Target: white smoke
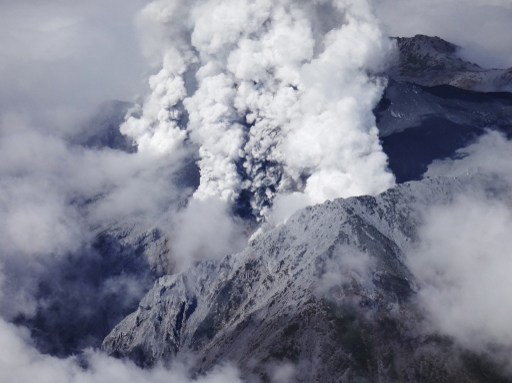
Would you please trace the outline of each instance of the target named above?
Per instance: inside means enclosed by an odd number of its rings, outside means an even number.
[[[457,151],[455,160],[448,159],[444,160],[437,160],[430,164],[425,176],[459,176],[468,172],[481,172],[485,174],[494,174],[505,180],[512,185],[512,143],[502,133],[495,131],[489,131],[474,143]]]
[[[197,154],[201,178],[195,197],[202,200],[214,197],[233,205],[244,191],[250,194],[253,213],[265,216],[277,194],[285,197],[292,192],[304,193],[306,203],[318,203],[332,198],[381,192],[393,184],[393,176],[387,171],[387,160],[380,147],[372,109],[380,97],[385,84],[376,74],[382,69],[393,47],[380,30],[368,1],[324,0],[315,2],[284,0],[237,0],[184,2],[167,0],[157,0],[149,4],[142,12],[139,19],[146,56],[159,61],[162,68],[150,81],[151,92],[138,112],[130,117],[121,130],[137,142],[140,151],[166,155],[185,145]]]
[[[70,287],[69,276],[64,281],[60,274],[63,261],[93,239],[98,229],[121,223],[129,226],[136,224],[144,228],[151,227],[177,205],[176,200],[188,191],[181,189],[177,191],[176,168],[157,158],[139,153],[132,154],[110,149],[94,150],[70,145],[58,136],[53,136],[12,116],[0,120],[0,213],[2,220],[0,227],[0,243],[2,250],[0,257],[0,382],[50,382],[103,383],[120,381],[141,382],[198,382],[209,383],[240,382],[237,370],[229,366],[216,368],[206,376],[191,378],[186,365],[175,365],[170,368],[158,367],[148,370],[141,369],[131,363],[115,359],[96,351],[85,351],[84,357],[62,359],[41,353],[31,340],[28,329],[7,323],[20,315],[28,319],[54,300],[51,295],[41,302],[38,288],[49,277],[63,283],[58,288],[65,290]],[[77,292],[77,286],[66,294],[80,293],[80,300],[76,307],[60,306],[62,312],[45,312],[44,319],[50,321],[68,316],[79,317],[96,309],[89,302],[90,298],[99,306],[104,304],[102,295],[117,294],[126,300],[140,296],[144,289],[144,282],[124,272],[119,278],[108,278],[95,290],[84,284]],[[91,271],[72,264],[77,270],[66,270],[81,275]],[[115,312],[126,303],[118,301],[110,309]],[[117,259],[122,263],[124,255],[121,250]],[[99,294],[91,298],[91,291]],[[66,326],[61,332],[70,331]]]

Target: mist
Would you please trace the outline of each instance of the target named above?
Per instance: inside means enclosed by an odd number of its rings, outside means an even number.
[[[408,266],[419,281],[418,304],[426,315],[428,329],[452,337],[460,345],[474,352],[486,354],[506,367],[511,365],[510,353],[512,345],[512,335],[509,324],[512,319],[509,272],[512,267],[510,228],[512,224],[511,171],[512,143],[499,133],[490,132],[475,143],[459,151],[457,160],[436,161],[431,165],[427,174],[432,175],[458,176],[466,174],[481,174],[487,177],[457,197],[449,205],[435,206],[423,212],[424,218],[418,233],[419,241],[408,254]]]
[[[143,370],[131,363],[112,358],[89,349],[84,355],[79,358],[60,359],[38,353],[31,344],[26,331],[0,320],[0,373],[0,380],[7,382],[12,381],[23,383],[33,382],[35,378],[40,383],[110,383],[114,381],[127,381],[139,383],[190,382],[203,383],[236,383],[241,382],[238,372],[232,366],[221,366],[211,371],[208,375],[193,378],[188,375],[186,364],[175,363],[170,369],[162,366],[147,370]]]

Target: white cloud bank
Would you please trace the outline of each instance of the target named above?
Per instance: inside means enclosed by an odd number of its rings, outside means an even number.
[[[512,330],[510,326],[512,319],[512,280],[510,276],[512,269],[512,243],[511,239],[512,215],[512,200],[510,192],[512,188],[512,143],[498,133],[492,132],[482,138],[476,143],[460,151],[460,155],[466,157],[453,161],[438,161],[431,166],[429,174],[459,175],[469,172],[480,172],[489,176],[489,182],[457,197],[450,205],[434,207],[425,212],[424,223],[419,232],[419,245],[409,253],[408,263],[413,273],[420,281],[419,303],[426,313],[431,326],[435,330],[452,337],[461,345],[473,351],[487,353],[506,366],[511,366]]]
[[[61,359],[41,354],[31,345],[26,332],[0,320],[0,382],[31,383],[35,381],[42,383],[108,383],[117,382],[152,383],[242,383],[237,370],[229,366],[218,367],[205,376],[193,378],[189,376],[185,365],[176,364],[169,369],[160,366],[152,369],[140,369],[132,363],[112,358],[98,352],[90,351],[85,354],[86,368],[82,367],[85,362],[73,358]]]

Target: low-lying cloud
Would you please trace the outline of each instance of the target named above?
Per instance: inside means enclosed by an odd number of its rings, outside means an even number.
[[[79,358],[59,359],[51,356],[40,354],[31,344],[27,332],[7,323],[0,319],[0,381],[7,382],[30,383],[36,380],[41,383],[102,383],[123,382],[146,383],[163,383],[174,382],[187,383],[238,383],[242,382],[236,369],[230,366],[219,366],[206,375],[193,378],[188,374],[186,365],[178,363],[168,369],[161,366],[150,369],[141,369],[130,362],[118,360],[95,351],[89,350]]]
[[[505,365],[511,365],[510,352],[512,348],[512,332],[509,324],[512,319],[512,298],[510,294],[512,284],[509,273],[512,268],[512,243],[509,238],[512,225],[512,201],[510,193],[512,186],[510,175],[512,170],[512,143],[499,133],[491,132],[469,147],[459,151],[460,159],[439,161],[430,166],[428,174],[463,175],[468,173],[485,175],[486,179],[462,195],[457,196],[451,204],[429,208],[424,215],[424,221],[418,232],[419,244],[409,252],[408,264],[419,283],[418,304],[424,310],[431,329],[454,338],[459,344],[477,353],[486,353]]]

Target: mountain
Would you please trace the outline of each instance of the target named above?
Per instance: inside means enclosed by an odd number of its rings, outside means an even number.
[[[31,330],[34,343],[41,352],[64,357],[81,352],[85,348],[98,347],[114,326],[127,315],[137,308],[138,302],[151,287],[155,279],[170,271],[167,264],[167,251],[166,238],[157,230],[142,232],[133,227],[113,227],[98,233],[91,246],[84,246],[80,251],[70,254],[54,264],[41,279],[36,295],[38,306],[34,316],[16,318],[15,322]]]
[[[87,347],[99,346],[112,355],[131,358],[144,367],[193,355],[195,373],[205,372],[219,362],[232,361],[249,380],[269,382],[273,369],[284,363],[292,363],[296,381],[349,382],[490,382],[510,381],[498,374],[499,369],[485,358],[461,349],[449,338],[424,330],[422,309],[416,304],[417,286],[403,255],[416,239],[422,208],[448,202],[472,185],[493,185],[486,177],[475,175],[458,178],[440,178],[421,180],[431,161],[457,156],[456,152],[492,128],[512,137],[512,94],[503,91],[510,83],[511,70],[488,70],[462,60],[457,46],[438,38],[416,35],[412,38],[396,38],[399,51],[397,63],[388,71],[389,82],[381,101],[374,111],[382,145],[399,185],[378,197],[360,197],[334,201],[302,210],[284,224],[274,228],[264,227],[241,253],[227,256],[219,261],[202,262],[182,274],[171,275],[173,268],[169,261],[169,240],[160,229],[135,222],[110,222],[97,229],[93,245],[63,260],[39,288],[38,298],[43,303],[34,319],[18,318],[16,322],[28,326],[39,350],[55,355],[70,356]],[[74,144],[89,147],[133,151],[135,147],[117,130],[131,104],[114,102],[105,104]],[[198,167],[191,161],[177,178],[177,182],[194,189],[198,182]]]
[[[240,254],[229,255],[219,262],[204,262],[181,274],[161,278],[139,304],[139,308],[116,326],[103,342],[104,350],[119,357],[130,357],[144,367],[192,353],[196,354],[195,372],[204,372],[219,362],[230,361],[240,368],[243,375],[269,381],[268,366],[291,363],[296,367],[296,382],[387,382],[406,381],[429,382],[483,382],[482,377],[492,372],[485,363],[475,366],[473,356],[460,350],[449,339],[420,330],[421,311],[415,304],[415,282],[404,261],[404,253],[415,237],[421,209],[426,206],[447,203],[471,185],[483,185],[488,181],[485,177],[470,176],[461,178],[439,178],[403,184],[376,197],[361,197],[337,200],[303,210],[296,214],[286,223],[256,236]]]
[[[438,37],[433,37],[422,35],[417,35],[410,38],[399,37],[395,38],[399,52],[398,61],[391,70],[391,76],[398,80],[412,82],[426,86],[451,85],[462,89],[480,91],[512,91],[512,68],[506,69],[485,69],[474,63],[468,62],[460,57],[461,48]]]
[[[398,56],[396,62],[388,71],[388,85],[380,102],[374,111],[383,149],[389,159],[389,166],[399,183],[408,181],[421,179],[429,164],[436,159],[453,157],[457,150],[468,145],[489,130],[498,130],[510,138],[512,134],[512,94],[504,91],[511,90],[512,69],[504,70],[485,69],[475,64],[463,60],[460,55],[460,48],[437,37],[418,35],[411,38],[395,38],[398,49]]]
[[[463,60],[458,47],[439,38],[418,35],[412,38],[397,38],[400,59],[389,71],[389,82],[381,101],[374,111],[382,145],[399,185],[377,197],[366,196],[334,201],[302,210],[281,226],[264,228],[241,253],[227,256],[219,261],[201,262],[184,273],[160,278],[141,301],[137,309],[118,324],[104,340],[102,348],[111,355],[130,358],[145,367],[194,355],[194,373],[206,372],[219,363],[232,362],[247,380],[269,382],[276,366],[293,365],[293,381],[350,382],[510,382],[490,360],[461,348],[450,338],[424,329],[424,313],[417,300],[418,287],[404,256],[416,242],[424,208],[446,204],[467,190],[492,188],[495,180],[476,174],[459,177],[443,177],[421,180],[429,164],[436,159],[454,158],[458,149],[467,146],[491,128],[512,137],[512,95],[508,92],[510,70],[488,70]]]
[[[512,138],[512,94],[504,92],[496,93],[484,93],[465,90],[448,85],[429,87],[407,82],[399,82],[391,79],[378,106],[374,110],[377,120],[382,147],[388,157],[390,168],[399,183],[421,179],[429,164],[434,160],[453,157],[458,149],[465,147],[489,130],[497,130]]]

